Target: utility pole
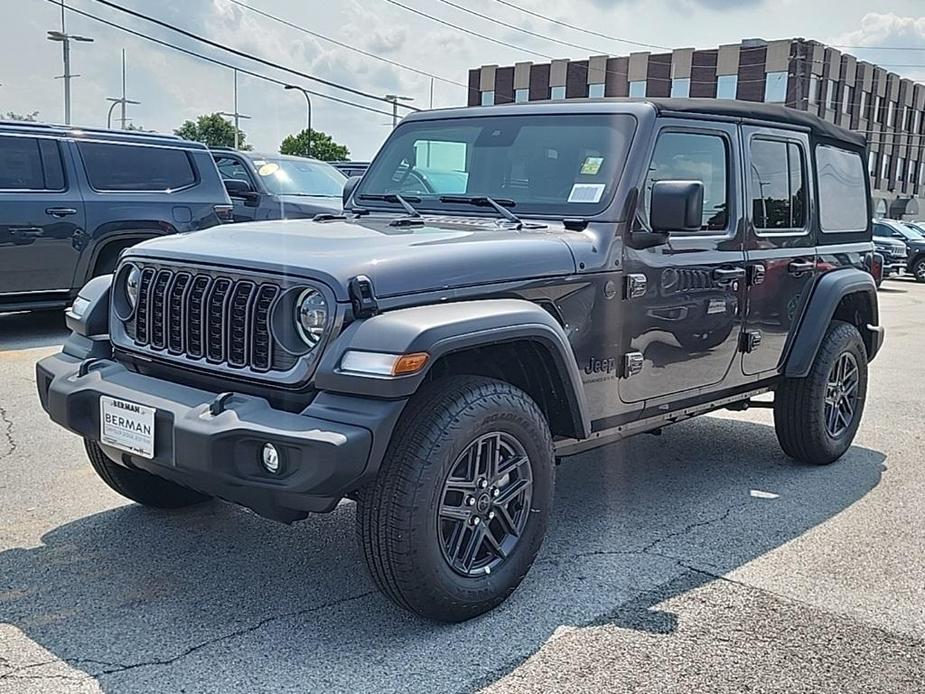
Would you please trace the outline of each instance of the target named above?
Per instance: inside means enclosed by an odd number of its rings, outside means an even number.
[[[239,121],[242,119],[249,119],[249,116],[239,113],[238,108],[238,70],[234,68],[233,75],[233,112],[219,112],[219,114],[233,119],[234,131],[234,148],[238,150],[240,145],[239,138]]]
[[[121,105],[121,129],[125,129],[127,124],[126,107],[127,104],[139,105],[141,102],[126,98],[126,65],[125,60],[126,54],[125,49],[122,49],[122,93],[120,98],[107,97],[107,101],[112,102],[107,115],[107,128],[111,129],[111,125],[112,113],[116,105]]]
[[[309,94],[306,89],[290,84],[286,84],[283,89],[290,90],[296,90],[301,91],[306,101],[307,110],[306,115],[306,123],[308,143],[308,156],[311,157],[312,127],[312,106]]]
[[[394,94],[388,94],[383,97],[388,101],[392,103],[392,126],[393,130],[397,126],[398,118],[398,101],[414,101],[413,97]]]
[[[94,42],[93,38],[77,35],[68,35],[66,29],[66,12],[65,0],[60,0],[61,14],[61,31],[47,31],[47,39],[53,41],[62,43],[64,73],[58,78],[63,79],[64,87],[64,121],[66,125],[70,125],[71,119],[70,86],[70,80],[80,76],[70,72],[70,41],[85,42]]]

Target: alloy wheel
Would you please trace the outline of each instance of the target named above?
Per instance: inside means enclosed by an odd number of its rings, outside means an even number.
[[[493,432],[477,438],[468,445],[454,463],[444,483],[437,515],[438,534],[444,559],[455,572],[468,577],[487,575],[498,568],[516,547],[528,521],[532,496],[532,466],[523,446],[511,434]]]
[[[827,381],[824,412],[827,433],[833,438],[838,438],[850,428],[854,420],[857,408],[858,391],[860,379],[860,373],[856,357],[850,352],[843,352],[838,358],[830,371]]]

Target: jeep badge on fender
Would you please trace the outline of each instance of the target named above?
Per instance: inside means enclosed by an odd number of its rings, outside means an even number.
[[[345,498],[355,500],[358,535],[373,581],[395,604],[435,620],[462,621],[491,610],[514,592],[538,555],[551,516],[555,460],[723,407],[745,407],[754,396],[773,392],[776,432],[784,453],[807,464],[832,464],[850,447],[860,424],[867,394],[868,365],[883,344],[874,282],[867,270],[872,249],[865,140],[813,116],[781,107],[730,101],[601,99],[567,103],[535,103],[414,113],[394,130],[362,179],[346,182],[343,214],[303,221],[246,223],[144,242],[124,252],[113,274],[91,280],[66,314],[72,334],[62,351],[37,363],[38,396],[51,419],[82,437],[91,464],[110,487],[138,503],[172,509],[218,497],[287,524],[334,508]]]

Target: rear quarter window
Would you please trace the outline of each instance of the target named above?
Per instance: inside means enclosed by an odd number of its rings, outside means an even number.
[[[868,197],[866,185],[866,171],[863,159],[859,154],[830,145],[818,145],[816,149],[816,161],[819,192],[820,226],[823,232],[831,233],[862,232],[867,230],[870,216],[868,208]]]
[[[151,146],[88,142],[80,142],[78,146],[91,187],[100,191],[170,191],[188,187],[196,183],[197,177],[188,153],[184,150]]]
[[[60,152],[57,142],[50,139],[14,136],[0,136],[0,190],[60,191],[64,189],[65,181]]]

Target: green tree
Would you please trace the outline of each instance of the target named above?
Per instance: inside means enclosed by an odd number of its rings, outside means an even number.
[[[200,142],[211,147],[233,147],[235,139],[235,126],[218,113],[199,116],[196,121],[188,120],[175,130],[175,134],[185,139]],[[252,147],[245,144],[246,135],[238,128],[239,148],[243,150],[248,150]]]
[[[280,154],[312,157],[324,161],[339,161],[348,159],[350,155],[348,148],[335,142],[330,135],[315,129],[311,129],[311,144],[309,148],[309,131],[306,129],[296,134],[287,136],[280,145]]]
[[[34,122],[38,119],[39,111],[34,111],[30,113],[22,114],[10,111],[1,117],[7,120],[24,121]]]

